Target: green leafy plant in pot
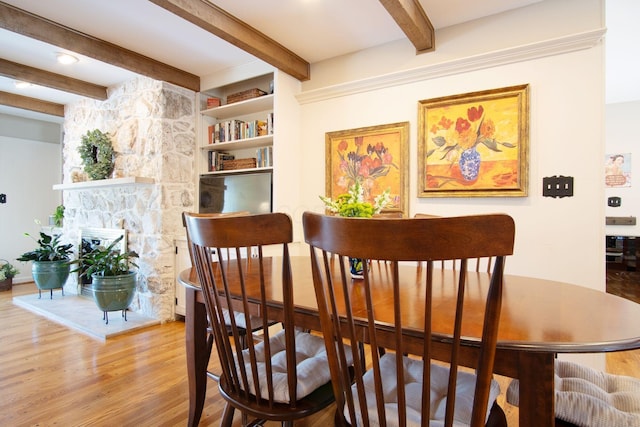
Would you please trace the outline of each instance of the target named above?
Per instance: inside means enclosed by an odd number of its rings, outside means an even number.
[[[107,246],[96,246],[84,251],[75,262],[79,266],[72,271],[80,273],[80,277],[90,277],[93,296],[97,306],[103,313],[103,319],[108,325],[108,311],[121,311],[126,322],[126,310],[132,302],[135,292],[137,277],[137,272],[132,269],[139,266],[133,261],[140,256],[134,251],[120,251],[118,248],[123,236],[116,239]]]
[[[13,277],[19,273],[19,270],[15,268],[12,264],[5,260],[0,259],[0,291],[4,291],[11,290]]]
[[[24,253],[16,260],[24,262],[32,261],[32,274],[39,291],[39,298],[42,290],[50,290],[51,299],[53,294],[53,289],[61,288],[64,296],[64,285],[69,275],[72,252],[72,244],[62,244],[60,241],[60,235],[51,236],[43,232],[39,232],[40,238],[36,239],[28,233],[24,234],[29,237],[37,241],[38,246],[36,249]]]
[[[63,223],[65,208],[63,205],[58,205],[60,206],[57,206],[54,212],[50,217],[50,225],[52,225],[56,227],[62,227]]]

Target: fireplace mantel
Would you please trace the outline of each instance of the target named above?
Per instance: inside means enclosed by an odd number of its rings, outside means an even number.
[[[81,190],[98,188],[111,187],[135,185],[149,185],[154,184],[154,179],[143,177],[127,177],[125,178],[119,178],[88,181],[63,184],[57,184],[53,185],[53,190]]]

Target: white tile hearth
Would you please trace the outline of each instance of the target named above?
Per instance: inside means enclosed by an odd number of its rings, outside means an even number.
[[[91,298],[74,295],[66,295],[62,296],[60,291],[54,291],[52,300],[48,291],[42,293],[42,298],[38,299],[38,293],[12,297],[14,304],[70,328],[95,338],[103,340],[122,334],[159,324],[159,320],[147,317],[135,312],[127,311],[127,320],[121,315],[121,311],[108,312],[109,324],[105,323],[102,313]]]

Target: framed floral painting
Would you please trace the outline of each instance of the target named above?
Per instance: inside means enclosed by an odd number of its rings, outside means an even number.
[[[516,86],[419,101],[419,125],[418,134],[419,178],[418,197],[523,197],[527,195],[528,185],[529,114],[528,85]]]
[[[382,210],[382,214],[394,214],[406,216],[408,212],[408,166],[407,168],[409,122],[395,123],[326,133],[326,196],[335,200],[339,195],[347,193],[350,187],[358,180],[364,189],[364,199],[373,204],[375,197],[388,189],[390,190],[390,204]]]

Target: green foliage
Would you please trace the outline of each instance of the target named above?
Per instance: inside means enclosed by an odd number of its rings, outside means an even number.
[[[60,244],[60,235],[50,236],[40,231],[40,239],[36,240],[38,246],[35,250],[23,253],[17,260],[22,261],[68,261],[72,253],[72,244]],[[35,238],[26,232],[25,235],[35,240]]]
[[[104,133],[96,129],[82,136],[81,144],[78,150],[83,162],[85,171],[91,180],[96,180],[108,178],[113,170],[113,161],[114,151],[108,133]]]
[[[2,281],[6,279],[12,278],[19,273],[19,270],[15,268],[12,264],[5,260],[0,260],[0,281]]]
[[[114,247],[122,240],[123,236],[120,236],[107,247],[100,246],[81,254],[78,260],[72,262],[80,264],[73,272],[81,271],[81,276],[91,277],[92,273],[102,276],[116,276],[129,273],[132,267],[139,267],[132,259],[140,256],[134,251],[128,251],[122,252]]]
[[[62,205],[58,205],[60,206],[57,206],[53,216],[54,218],[54,225],[57,227],[61,227],[63,222],[65,207]]]
[[[343,217],[356,217],[369,218],[378,213],[390,203],[390,193],[389,189],[374,198],[374,204],[364,201],[364,191],[361,183],[357,180],[349,189],[348,193],[343,194],[338,196],[335,201],[327,197],[320,196],[320,198],[325,204],[328,210]]]

